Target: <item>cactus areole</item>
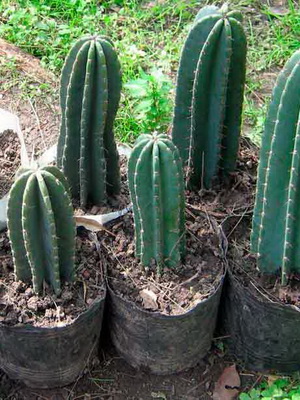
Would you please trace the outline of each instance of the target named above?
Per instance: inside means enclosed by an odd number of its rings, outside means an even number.
[[[252,251],[258,254],[258,267],[263,273],[275,274],[281,271],[283,285],[287,282],[287,274],[294,272],[300,272],[300,146],[300,51],[297,51],[288,61],[278,78],[269,108],[261,147],[256,199],[254,211],[251,241]]]
[[[142,265],[149,266],[152,260],[156,262],[158,273],[161,273],[164,265],[173,267],[178,265],[185,250],[184,189],[182,165],[178,150],[168,136],[162,134],[156,135],[145,134],[140,136],[136,142],[128,163],[128,174],[129,186],[133,207],[135,230],[136,256],[141,259]]]
[[[240,12],[234,11],[228,12],[227,7],[218,8],[214,6],[207,6],[200,10],[188,35],[182,51],[178,73],[172,135],[174,143],[178,148],[187,174],[187,179],[191,186],[197,188],[211,186],[215,177],[221,174],[228,174],[234,171],[238,152],[246,66],[246,39],[242,24],[242,16]]]
[[[119,194],[120,185],[119,159],[113,132],[113,126],[119,103],[121,87],[121,75],[120,66],[117,55],[110,41],[102,37],[93,36],[82,38],[76,42],[66,59],[62,72],[61,78],[60,101],[62,118],[57,153],[57,164],[63,171],[70,185],[73,198],[79,199],[81,206],[86,206],[88,201],[97,205],[103,203],[109,195]]]
[[[74,276],[75,234],[75,222],[73,216],[73,211],[66,181],[61,171],[55,167],[50,166],[34,170],[23,170],[10,190],[7,209],[8,221],[8,230],[13,256],[16,279],[26,282],[32,281],[35,293],[41,293],[45,282],[50,285],[55,293],[59,295],[61,288],[61,281],[71,281]]]

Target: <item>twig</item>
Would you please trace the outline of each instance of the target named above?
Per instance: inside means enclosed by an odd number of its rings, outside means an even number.
[[[248,207],[241,216],[230,232],[227,236],[227,240],[228,239],[238,226],[242,220],[245,216],[248,210]]]

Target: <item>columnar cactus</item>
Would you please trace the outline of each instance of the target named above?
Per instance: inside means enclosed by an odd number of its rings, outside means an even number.
[[[60,99],[62,119],[57,154],[57,163],[66,176],[71,188],[72,197],[80,199],[80,205],[85,206],[89,200],[94,204],[99,204],[106,200],[107,195],[119,194],[120,184],[119,159],[113,132],[113,126],[119,104],[121,87],[121,75],[120,66],[117,55],[110,41],[101,37],[93,36],[81,39],[75,43],[66,60],[62,71],[61,80]]]
[[[287,274],[291,272],[300,271],[300,215],[299,211],[300,193],[300,182],[299,178],[300,168],[300,50],[290,58],[279,76],[273,94],[272,101],[269,107],[262,143],[258,176],[257,190],[253,221],[253,225],[251,241],[252,251],[258,254],[258,268],[265,273],[277,273],[281,270],[283,285],[287,280]]]
[[[238,151],[245,78],[246,54],[247,43],[242,24],[242,14],[236,11],[228,12],[227,7],[219,9],[214,6],[208,6],[200,10],[188,35],[182,51],[178,73],[172,135],[174,143],[178,148],[185,167],[187,167],[187,177],[192,187],[198,188],[202,186],[210,187],[214,177],[221,172],[228,174],[234,170]]]
[[[14,262],[16,278],[25,282],[32,281],[34,290],[37,294],[42,291],[44,281],[51,285],[55,293],[59,294],[61,286],[61,280],[72,281],[74,274],[75,232],[75,224],[73,216],[73,211],[66,181],[63,175],[56,167],[49,166],[35,170],[23,170],[10,190],[7,209],[9,234]]]
[[[129,186],[133,207],[135,230],[136,256],[141,259],[143,265],[148,266],[155,259],[159,274],[164,265],[172,267],[177,265],[185,251],[184,185],[181,160],[177,149],[168,136],[162,134],[156,135],[145,134],[139,137],[131,154],[128,165],[128,174]]]

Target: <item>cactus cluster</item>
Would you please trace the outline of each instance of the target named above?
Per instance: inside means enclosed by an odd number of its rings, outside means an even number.
[[[76,42],[66,59],[62,72],[61,81],[60,99],[62,119],[57,154],[57,163],[64,173],[68,180],[73,198],[79,199],[81,206],[86,206],[88,201],[98,205],[104,202],[108,195],[119,194],[120,184],[119,159],[113,132],[113,126],[119,104],[121,87],[121,75],[120,66],[117,55],[112,44],[107,38],[93,36],[81,39]]]
[[[35,170],[23,169],[11,189],[8,200],[7,212],[9,236],[13,255],[16,278],[25,282],[32,281],[34,290],[37,294],[42,292],[44,281],[50,285],[56,294],[59,294],[61,287],[61,281],[72,281],[74,274],[75,234],[75,224],[73,216],[73,211],[66,181],[60,170],[52,165]]]
[[[184,164],[187,169],[187,178],[192,187],[199,188],[203,186],[207,188],[211,186],[214,178],[220,173],[228,174],[234,170],[238,153],[246,64],[246,39],[242,25],[242,14],[236,11],[228,12],[226,5],[220,9],[214,6],[208,6],[200,10],[188,35],[182,51],[177,79],[177,84],[172,135],[174,143],[178,148]]]
[[[253,220],[251,243],[252,251],[258,254],[258,268],[265,273],[278,273],[281,269],[282,283],[286,283],[288,273],[300,271],[300,215],[299,211],[300,193],[300,182],[299,178],[300,164],[300,51],[297,51],[289,60],[280,74],[273,92],[272,100],[268,111],[262,143],[259,167],[256,199]]]
[[[178,150],[167,135],[160,134],[156,135],[145,134],[140,136],[136,142],[128,163],[128,175],[129,187],[133,206],[135,229],[136,255],[141,261],[143,265],[148,266],[154,259],[160,274],[164,265],[172,267],[177,265],[185,251],[185,228],[184,205],[184,189],[182,165]]]

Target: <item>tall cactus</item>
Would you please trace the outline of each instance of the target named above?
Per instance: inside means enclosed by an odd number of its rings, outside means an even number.
[[[100,204],[106,200],[107,195],[119,194],[120,184],[119,159],[113,132],[113,126],[119,104],[121,87],[121,75],[120,66],[117,55],[111,42],[107,38],[94,36],[83,38],[77,41],[69,53],[62,71],[61,80],[60,99],[62,118],[57,154],[57,163],[67,177],[74,198],[79,198],[82,206],[86,205],[88,200],[95,204]]]
[[[139,137],[131,154],[128,165],[128,177],[134,215],[135,227],[136,256],[141,259],[143,265],[149,265],[153,258],[156,262],[159,274],[164,265],[172,267],[177,265],[185,251],[184,185],[181,160],[177,149],[168,136],[162,134],[156,135],[145,134]]]
[[[198,188],[202,186],[210,187],[214,177],[221,172],[228,174],[234,170],[238,151],[245,78],[247,42],[242,25],[242,14],[236,11],[228,12],[226,5],[220,9],[214,6],[207,6],[200,10],[188,35],[182,51],[178,73],[172,135],[174,143],[178,148],[184,164],[187,168],[187,177],[192,187]]]
[[[299,178],[300,168],[300,50],[290,58],[279,76],[274,90],[266,121],[260,156],[256,200],[254,212],[251,242],[252,251],[258,254],[258,265],[260,270],[265,273],[276,273],[281,270],[283,285],[287,280],[287,274],[296,271],[300,272],[300,214],[299,210],[300,198],[300,182]]]
[[[51,285],[55,293],[59,294],[61,286],[61,280],[68,281],[73,280],[74,270],[75,238],[75,224],[73,216],[73,211],[66,181],[62,173],[55,167],[50,166],[35,170],[23,170],[10,190],[7,209],[9,234],[14,262],[16,278],[23,281],[32,281],[34,290],[37,294],[42,291],[44,281]]]

